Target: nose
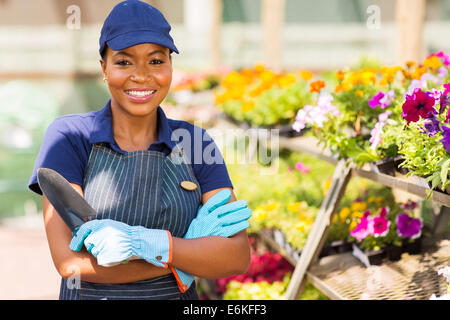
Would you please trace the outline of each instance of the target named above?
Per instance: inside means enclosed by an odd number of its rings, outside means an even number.
[[[151,77],[151,73],[147,68],[145,65],[137,65],[132,74],[131,75],[131,80],[137,82],[144,82],[148,81]]]

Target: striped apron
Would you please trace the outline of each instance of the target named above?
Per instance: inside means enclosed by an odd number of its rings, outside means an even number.
[[[142,226],[152,229],[162,229],[169,230],[173,236],[182,238],[187,231],[191,222],[195,217],[201,201],[200,186],[182,150],[176,145],[171,154],[167,156],[162,152],[148,150],[131,152],[123,154],[110,149],[108,144],[101,143],[93,145],[84,182],[84,194],[87,201],[97,212],[96,219],[110,219],[122,222],[134,226]],[[97,299],[198,299],[195,283],[183,294],[179,291],[175,277],[171,274],[133,283],[121,284],[99,284],[80,281],[80,286],[75,286],[67,280],[63,278],[61,282],[60,293],[60,300]],[[185,180],[194,182],[197,186],[196,190],[190,191],[180,188],[180,183]]]

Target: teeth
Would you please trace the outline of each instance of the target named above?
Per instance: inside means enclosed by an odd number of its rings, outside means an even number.
[[[126,93],[133,96],[142,97],[147,96],[157,91],[155,90],[151,90],[153,91],[126,91]]]

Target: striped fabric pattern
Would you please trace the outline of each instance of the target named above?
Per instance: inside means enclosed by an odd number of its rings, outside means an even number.
[[[151,229],[160,229],[169,230],[174,237],[183,237],[196,214],[201,201],[200,187],[184,155],[176,145],[172,152],[172,156],[176,157],[181,156],[184,161],[174,163],[171,156],[165,156],[162,152],[152,151],[138,151],[122,154],[116,152],[109,148],[107,144],[95,144],[89,158],[88,169],[85,177],[84,186],[85,199],[97,212],[97,219],[110,219],[122,222],[132,226],[141,226]],[[129,284],[95,284],[81,281],[81,289],[69,289],[73,287],[64,278],[61,283],[60,299],[198,299],[194,284],[183,295],[179,291],[175,277],[171,274],[165,276]],[[180,188],[180,182],[186,180],[196,183],[198,189],[191,191]]]

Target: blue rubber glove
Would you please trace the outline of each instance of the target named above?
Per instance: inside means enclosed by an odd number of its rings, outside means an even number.
[[[104,266],[113,266],[128,260],[137,259],[141,258],[159,267],[167,268],[172,258],[172,237],[170,232],[166,230],[152,229],[148,229],[141,226],[130,226],[124,223],[108,219],[92,220],[83,224],[77,231],[70,244],[70,249],[74,251],[80,251],[84,243],[90,253],[96,257],[99,265]]]
[[[227,203],[231,197],[231,193],[229,189],[224,189],[219,192],[209,199],[204,205],[199,207],[197,216],[191,223],[189,228],[184,237],[186,239],[190,239],[208,236],[218,236],[229,237],[249,227],[249,222],[247,221],[251,216],[251,211],[247,206],[247,202],[243,200]],[[185,292],[190,286],[194,280],[194,276],[176,268],[171,267],[181,292]]]

